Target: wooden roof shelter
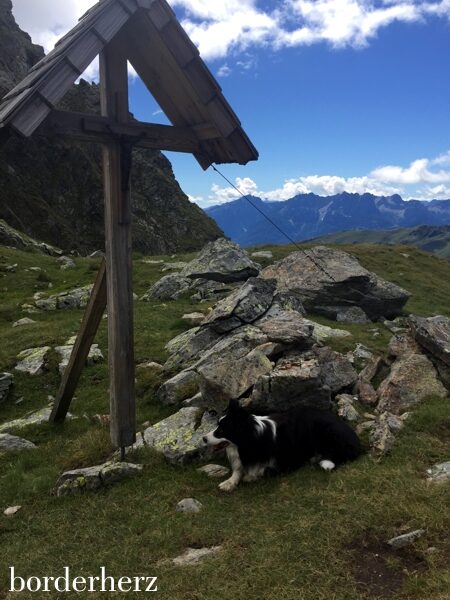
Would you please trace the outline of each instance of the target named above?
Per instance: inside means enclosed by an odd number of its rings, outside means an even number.
[[[26,78],[4,97],[0,104],[0,143],[14,134],[28,137],[32,135],[61,136],[103,144],[105,212],[106,261],[100,268],[72,355],[63,377],[51,418],[57,422],[65,418],[86,358],[107,303],[111,414],[111,437],[114,445],[123,448],[135,442],[135,427],[132,269],[131,252],[131,214],[129,184],[132,146],[192,153],[204,170],[214,163],[245,163],[258,158],[258,153],[245,133],[237,117],[223,95],[220,87],[200,57],[198,50],[184,31],[166,0],[99,0],[57,44],[53,50],[31,69]],[[100,57],[101,116],[56,110],[58,103],[98,54]],[[168,126],[138,122],[129,113],[127,60],[131,63],[172,124]]]

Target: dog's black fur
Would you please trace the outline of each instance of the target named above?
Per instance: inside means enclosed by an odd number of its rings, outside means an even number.
[[[357,435],[349,425],[332,412],[308,407],[298,407],[283,413],[259,417],[251,414],[241,407],[237,401],[232,401],[217,427],[209,436],[205,436],[205,441],[214,447],[216,439],[216,449],[227,446],[236,448],[240,460],[243,473],[247,472],[253,467],[260,465],[277,472],[284,472],[296,469],[312,459],[319,461],[330,461],[334,467],[355,459],[361,454],[361,446]]]

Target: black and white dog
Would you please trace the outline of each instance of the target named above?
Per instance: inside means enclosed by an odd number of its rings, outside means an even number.
[[[231,477],[220,484],[219,488],[224,491],[233,491],[241,480],[245,482],[252,482],[263,476],[266,471],[285,472],[298,468],[310,460],[315,460],[325,470],[330,471],[340,464],[356,459],[361,453],[360,442],[355,432],[342,420],[332,412],[305,407],[299,407],[283,413],[266,416],[258,416],[251,414],[241,407],[238,401],[231,401],[224,417],[219,420],[218,427],[203,438],[203,442],[217,451],[225,447],[232,471]]]

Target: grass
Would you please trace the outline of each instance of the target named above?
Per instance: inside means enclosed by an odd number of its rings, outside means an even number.
[[[152,453],[142,451],[135,457],[146,466],[141,476],[96,493],[57,499],[52,490],[61,471],[101,463],[111,452],[108,430],[91,417],[108,412],[107,363],[86,368],[71,409],[79,418],[55,428],[49,425],[28,428],[22,435],[38,444],[40,450],[0,457],[0,509],[19,504],[23,509],[13,518],[0,517],[0,598],[14,597],[6,591],[8,567],[14,565],[19,575],[58,575],[67,564],[75,575],[95,575],[103,564],[113,576],[158,575],[159,597],[172,600],[250,599],[279,600],[355,600],[378,597],[444,600],[450,596],[448,485],[427,485],[423,473],[433,463],[450,459],[450,425],[448,402],[432,398],[417,410],[404,429],[392,454],[379,463],[366,456],[330,475],[308,466],[290,475],[243,486],[228,496],[217,491],[217,482],[195,471],[198,465],[174,468]],[[76,268],[62,272],[54,258],[0,248],[0,265],[19,264],[16,274],[0,271],[0,371],[13,369],[17,352],[31,346],[61,344],[77,331],[83,311],[63,311],[26,315],[19,309],[39,290],[54,293],[92,282],[97,263],[90,259],[76,259]],[[448,299],[450,292],[449,261],[409,248],[406,260],[403,248],[352,246],[348,249],[368,268],[414,292],[406,309],[419,314],[450,314]],[[167,303],[136,302],[136,362],[165,360],[164,343],[187,327],[180,318],[184,312],[207,308],[186,299]],[[0,407],[0,422],[22,416],[28,411],[45,406],[58,387],[59,377],[54,360],[50,372],[36,378],[16,373],[13,394]],[[171,412],[155,401],[158,377],[136,369],[138,423],[155,422]],[[385,351],[390,334],[382,324],[349,327],[354,337],[333,342],[335,348],[344,352],[360,341],[376,351]],[[222,544],[222,554],[193,568],[177,569],[166,561],[190,547],[201,547]],[[417,527],[427,531],[411,550],[393,557],[386,552],[384,540]],[[148,265],[137,256],[134,262],[135,291],[140,297],[160,275],[160,265]],[[367,582],[363,558],[370,562],[375,548],[383,566],[384,588]],[[174,505],[183,497],[195,497],[205,505],[202,512],[195,515],[175,514]],[[12,322],[28,315],[37,322],[24,328],[12,328]],[[104,320],[96,340],[106,355],[106,324]],[[287,254],[292,247],[270,247],[277,259]],[[25,270],[38,265],[45,270],[46,277]],[[430,545],[438,549],[434,554],[426,552]],[[376,326],[381,335],[372,337]],[[49,290],[46,276],[54,285]],[[321,317],[320,322],[336,326]]]

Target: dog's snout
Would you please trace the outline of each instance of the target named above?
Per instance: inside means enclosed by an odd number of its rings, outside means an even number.
[[[202,436],[204,437],[202,438],[204,443],[207,444],[208,440],[206,436]]]

